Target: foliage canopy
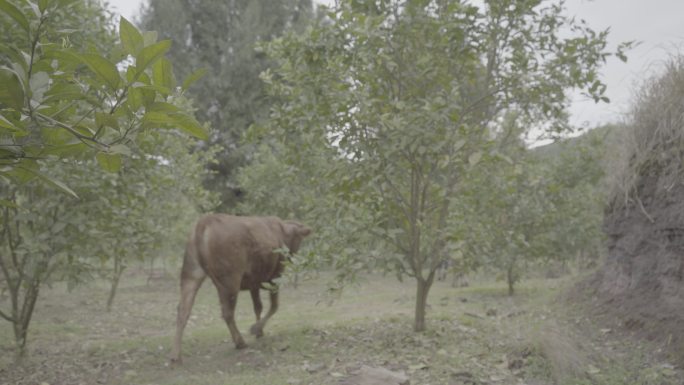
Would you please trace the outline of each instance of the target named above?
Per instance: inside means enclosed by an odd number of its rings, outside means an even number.
[[[306,174],[316,176],[309,181],[312,191],[330,190],[326,201],[318,204],[335,207],[320,225],[325,228],[328,223],[353,222],[341,257],[352,265],[375,266],[416,279],[417,287],[415,330],[424,330],[425,302],[437,268],[454,253],[468,254],[464,241],[472,225],[466,222],[464,197],[480,195],[475,185],[467,183],[469,175],[506,156],[500,148],[508,133],[502,123],[513,116],[523,133],[541,127],[551,135],[567,132],[566,91],[578,87],[598,101],[605,100],[605,88],[598,75],[599,68],[612,53],[606,49],[607,31],[596,32],[584,23],[565,16],[562,2],[512,1],[485,1],[481,8],[463,1],[342,1],[320,22],[300,35],[290,34],[263,47],[278,65],[261,76],[280,103],[273,109],[269,123],[252,131],[251,137],[282,144],[278,159]],[[371,235],[383,252],[360,251],[353,246],[360,233]],[[340,237],[341,231],[328,225],[329,237]],[[621,45],[616,54],[622,56],[627,45]]]

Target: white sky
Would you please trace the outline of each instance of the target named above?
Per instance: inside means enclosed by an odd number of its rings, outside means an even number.
[[[629,105],[632,91],[643,79],[657,72],[668,55],[678,52],[684,53],[684,0],[566,0],[566,5],[570,14],[586,20],[593,29],[600,30],[610,27],[611,31],[609,39],[613,46],[622,41],[637,40],[642,44],[628,53],[629,60],[626,64],[616,59],[610,60],[603,69],[604,81],[608,84],[607,95],[611,100],[610,104],[596,104],[592,101],[583,100],[581,96],[574,97],[571,109],[571,120],[573,124],[591,127],[608,122],[619,121]],[[131,20],[136,16],[143,0],[107,0],[111,8]],[[334,3],[334,0],[316,0],[320,3]]]

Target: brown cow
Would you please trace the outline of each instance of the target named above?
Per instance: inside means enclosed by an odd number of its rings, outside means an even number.
[[[235,324],[234,313],[239,290],[250,290],[257,321],[249,331],[258,337],[263,336],[263,327],[271,316],[276,312],[278,305],[278,291],[270,290],[270,308],[265,317],[261,318],[262,305],[259,293],[261,286],[280,276],[283,270],[284,255],[276,250],[286,248],[292,253],[297,251],[303,238],[311,233],[310,229],[298,222],[280,219],[276,217],[246,217],[221,214],[208,214],[199,219],[188,239],[181,274],[181,298],[178,306],[177,329],[171,357],[172,362],[181,362],[181,339],[197,292],[205,278],[209,276],[217,289],[222,309],[222,314],[237,349],[241,349],[247,346]]]

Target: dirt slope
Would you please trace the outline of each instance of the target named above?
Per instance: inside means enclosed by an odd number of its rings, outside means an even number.
[[[590,283],[594,292],[614,310],[626,327],[662,344],[684,359],[684,96],[684,58],[674,58],[659,77],[647,81],[637,96],[628,124],[617,135],[621,140],[614,150],[620,158],[609,170],[613,193],[610,207],[606,211],[604,227],[607,236],[608,255],[605,265]]]

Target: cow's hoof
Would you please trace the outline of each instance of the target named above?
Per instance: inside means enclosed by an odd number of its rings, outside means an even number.
[[[172,357],[171,359],[170,357],[169,365],[172,367],[178,366],[182,365],[182,358],[178,357]]]
[[[250,331],[251,334],[257,336],[255,337],[260,338],[264,335],[262,327],[257,323],[255,323],[255,324],[251,326]]]
[[[241,341],[236,344],[236,349],[238,349],[238,350],[247,348],[249,346],[243,341]]]

